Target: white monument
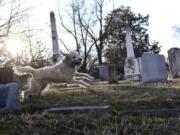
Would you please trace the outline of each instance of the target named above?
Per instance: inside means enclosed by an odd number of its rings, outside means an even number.
[[[62,57],[62,55],[60,51],[59,50],[58,37],[56,28],[56,24],[55,15],[53,11],[52,12],[51,10],[50,15],[51,28],[52,38],[53,53],[52,60],[53,58],[53,63],[57,63]]]
[[[135,58],[135,56],[132,43],[131,35],[131,31],[129,26],[127,22],[126,24],[126,28],[125,26],[126,32],[126,42],[127,58],[125,60],[125,64],[124,68],[125,76],[126,80],[141,80],[141,76],[140,71],[138,59]]]

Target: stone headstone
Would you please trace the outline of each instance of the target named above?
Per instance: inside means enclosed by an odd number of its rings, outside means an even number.
[[[108,66],[106,65],[100,65],[99,68],[99,78],[102,80],[108,80],[109,79]]]
[[[168,56],[170,69],[171,75],[173,78],[179,78],[180,76],[180,48],[172,48],[168,50]]]
[[[127,58],[125,60],[125,64],[124,68],[125,76],[126,80],[139,80],[141,79],[141,75],[140,72],[138,59],[135,58],[133,46],[131,36],[131,31],[129,26],[128,25],[127,23],[126,25],[126,42]]]
[[[8,87],[2,86],[0,84],[0,108],[4,108],[6,105],[9,91],[10,90],[6,88]]]
[[[19,84],[13,83],[7,83],[9,84],[1,85],[0,86],[0,111],[16,112],[22,111],[21,110],[21,105],[19,100],[18,85]]]
[[[15,77],[13,72],[12,67],[8,66],[9,67],[4,66],[6,67],[0,67],[0,84],[2,84],[11,83],[15,81]]]
[[[167,79],[167,71],[165,63],[165,59],[164,55],[155,54],[145,53],[144,53],[142,57],[140,59],[140,68],[142,79],[143,82],[148,83],[153,82],[166,81]]]
[[[108,82],[111,83],[116,83],[119,82],[115,79],[116,73],[115,66],[112,64],[111,63],[108,67],[108,78],[109,76]]]

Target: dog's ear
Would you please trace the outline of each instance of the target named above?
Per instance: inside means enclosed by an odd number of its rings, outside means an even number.
[[[69,60],[70,60],[70,56],[68,54],[61,51],[62,55],[65,56],[66,59]]]
[[[63,52],[62,53],[61,51],[62,55],[67,56],[67,54]]]
[[[68,54],[61,51],[60,51],[62,55],[67,56],[68,56]]]

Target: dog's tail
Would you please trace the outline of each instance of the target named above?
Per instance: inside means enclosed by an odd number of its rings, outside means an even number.
[[[34,75],[35,73],[35,69],[33,69],[33,68],[28,66],[22,67],[18,66],[14,66],[13,69],[15,74],[22,75],[29,74]]]

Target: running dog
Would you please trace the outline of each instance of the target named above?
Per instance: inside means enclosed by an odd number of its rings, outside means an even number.
[[[94,79],[94,78],[89,75],[85,73],[83,73],[77,72],[78,67],[81,65],[82,60],[80,56],[77,51],[72,51],[67,54],[65,54],[63,53],[64,56],[60,62],[53,66],[49,66],[37,69],[35,69],[29,66],[22,67],[18,66],[15,66],[13,67],[14,71],[15,74],[20,75],[28,74],[32,75],[32,79],[31,77],[30,82],[27,90],[23,91],[22,94],[23,98],[27,99],[31,96],[38,96],[47,85],[49,83],[61,83],[74,84],[78,84],[80,87],[85,88],[90,86],[91,85],[83,81],[85,79],[91,81]]]

